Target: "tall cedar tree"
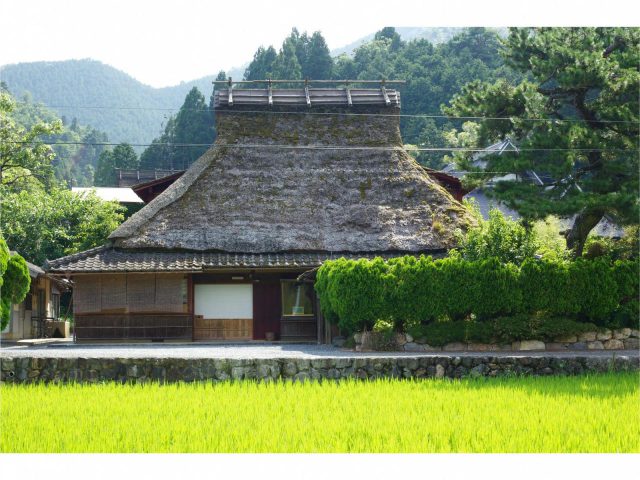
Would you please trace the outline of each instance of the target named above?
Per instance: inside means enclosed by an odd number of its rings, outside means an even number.
[[[193,87],[187,95],[183,104],[175,117],[170,117],[161,136],[153,140],[152,144],[140,155],[140,168],[147,169],[174,169],[181,170],[187,168],[208,149],[215,139],[214,117],[210,106],[206,103],[205,98],[197,87]],[[217,78],[220,79],[220,74],[225,75],[221,71]]]
[[[117,186],[116,175],[116,169],[137,169],[139,165],[139,160],[133,148],[129,144],[123,143],[116,146],[113,151],[105,150],[100,155],[95,175],[95,186]]]
[[[504,44],[503,55],[508,65],[524,74],[526,79],[515,85],[503,80],[492,83],[475,81],[465,86],[444,111],[453,116],[507,117],[511,120],[485,120],[479,123],[474,147],[482,147],[509,136],[520,144],[520,153],[489,157],[485,170],[519,173],[529,170],[546,173],[554,179],[553,189],[516,181],[501,181],[496,184],[494,194],[527,219],[539,219],[551,214],[562,216],[576,215],[572,228],[566,234],[567,245],[577,256],[581,255],[588,234],[606,214],[622,224],[637,223],[639,218],[638,104],[640,77],[640,28],[512,28]],[[467,165],[471,153],[458,158],[462,165]],[[531,151],[531,149],[552,149],[547,151]],[[532,119],[549,119],[553,121],[541,121]]]

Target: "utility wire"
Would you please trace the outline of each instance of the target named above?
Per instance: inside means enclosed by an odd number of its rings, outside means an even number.
[[[154,143],[150,144],[127,144],[133,147],[139,147],[160,146],[184,148],[208,147],[223,148],[266,148],[296,150],[335,150],[356,151],[360,150],[371,151],[394,151],[402,148],[397,147],[353,146],[309,145],[257,144],[240,144],[176,143]],[[561,152],[565,151],[580,152],[635,152],[639,149],[581,148],[519,148],[517,152]],[[53,142],[23,141],[4,141],[4,143],[16,144],[45,145],[53,146],[57,145],[96,146],[116,146],[124,143],[100,142]],[[485,152],[490,154],[495,152],[486,152],[486,148],[450,147],[413,147],[408,151],[441,152]]]
[[[596,120],[574,119],[558,119],[529,117],[531,118],[519,117],[454,116],[439,114],[399,114],[370,113],[362,112],[358,113],[350,112],[320,112],[298,111],[248,110],[222,110],[220,112],[236,114],[277,114],[300,115],[327,116],[353,116],[358,117],[365,116],[388,117],[417,118],[457,120],[498,120],[544,122],[563,123],[578,123],[629,124],[640,125],[640,121],[618,120]],[[43,106],[48,108],[67,109],[123,110],[162,111],[191,111],[196,112],[211,113],[216,111],[216,109],[199,109],[177,108],[149,107],[103,106],[82,106],[37,104],[21,101],[17,104]]]

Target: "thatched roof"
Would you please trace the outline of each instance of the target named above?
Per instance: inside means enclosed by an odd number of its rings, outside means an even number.
[[[241,252],[245,253],[323,251],[332,252],[376,252],[395,251],[418,252],[444,249],[455,245],[454,230],[468,226],[467,212],[404,151],[400,135],[397,106],[311,107],[284,107],[284,112],[275,107],[257,113],[254,106],[235,106],[216,110],[218,136],[215,144],[167,190],[121,225],[110,237],[116,248],[135,249]]]

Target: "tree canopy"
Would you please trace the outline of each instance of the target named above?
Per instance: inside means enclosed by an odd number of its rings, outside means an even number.
[[[466,85],[445,110],[450,115],[488,118],[475,123],[476,127],[457,131],[459,141],[465,135],[462,145],[478,148],[508,137],[518,142],[520,152],[487,157],[484,170],[519,173],[531,170],[548,175],[553,181],[545,187],[517,180],[497,182],[493,191],[496,196],[527,219],[539,219],[551,214],[566,216],[576,215],[573,226],[567,234],[567,245],[579,256],[589,233],[606,214],[621,224],[637,223],[640,214],[638,198],[638,141],[639,131],[638,104],[640,77],[639,63],[640,29],[620,28],[512,28],[501,52],[508,65],[523,74],[523,80],[515,83],[502,79],[492,82],[477,80]],[[461,166],[470,167],[471,154],[457,154]],[[496,176],[488,173],[485,178]]]
[[[215,138],[215,131],[213,113],[202,94],[197,88],[193,87],[186,97],[178,113],[168,119],[163,132],[140,156],[140,168],[149,169],[159,168],[172,169],[186,169],[209,148]],[[217,74],[219,79],[224,72]]]
[[[30,128],[26,128],[19,124],[12,115],[16,107],[15,102],[8,92],[0,90],[0,186],[14,184],[29,176],[34,176],[45,182],[51,182],[53,175],[53,170],[51,164],[54,155],[51,147],[43,143],[43,136],[59,132],[63,128],[60,120],[54,120],[50,122],[36,121]]]
[[[112,150],[104,150],[99,156],[97,168],[95,173],[94,186],[117,186],[116,175],[116,169],[137,169],[139,165],[139,160],[133,148],[129,144],[123,143],[118,145]]]

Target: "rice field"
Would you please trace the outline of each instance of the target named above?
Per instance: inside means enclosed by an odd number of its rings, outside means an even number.
[[[450,380],[382,380],[373,382],[275,383],[219,383],[122,385],[118,384],[80,385],[5,385],[1,387],[0,452],[254,452],[424,452],[640,452],[640,393],[638,373],[610,373],[592,376]]]

